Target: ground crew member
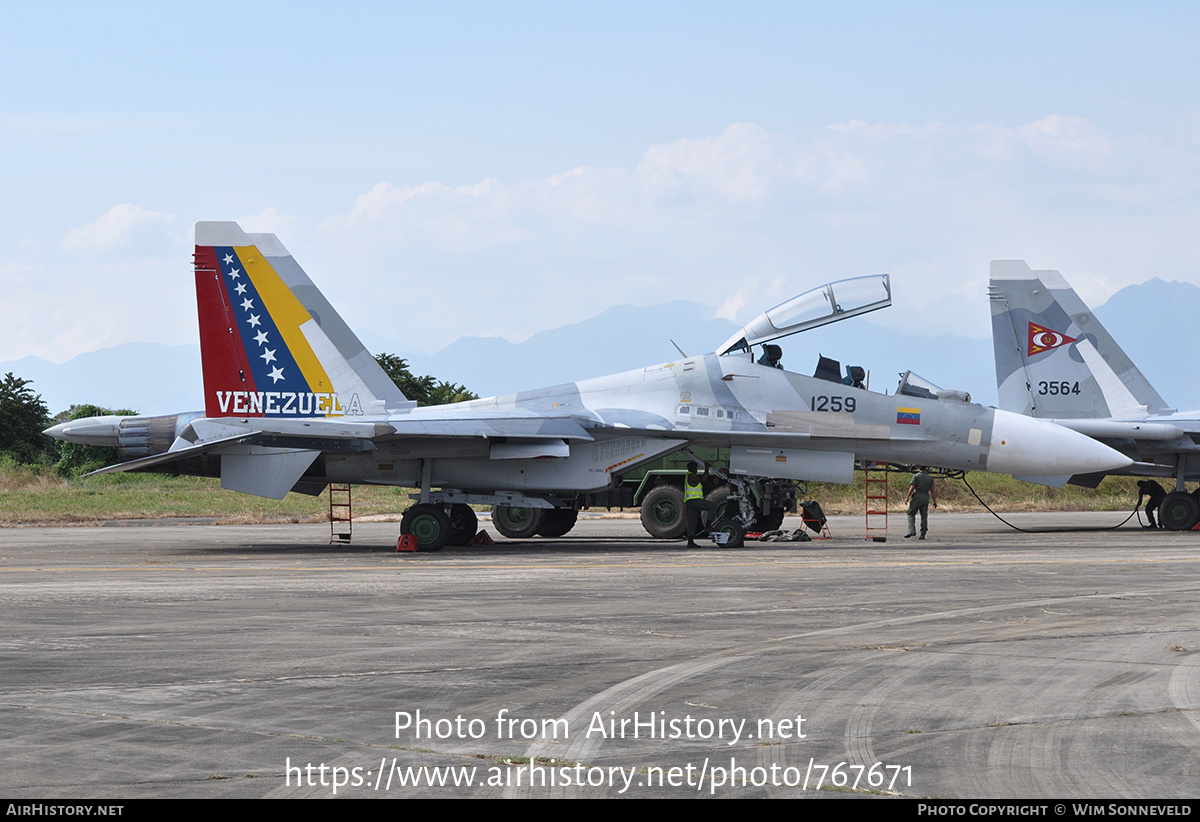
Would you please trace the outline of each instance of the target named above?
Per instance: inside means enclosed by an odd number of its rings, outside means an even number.
[[[908,529],[905,538],[916,536],[916,514],[920,512],[921,522],[921,527],[919,539],[925,540],[928,527],[928,509],[931,502],[935,510],[937,506],[934,480],[923,467],[913,477],[908,488],[905,500],[908,505],[907,511]]]
[[[1151,480],[1138,481],[1139,495],[1135,508],[1141,506],[1143,498],[1147,499],[1145,510],[1148,522],[1147,528],[1162,528],[1161,520],[1157,525],[1154,517],[1166,495],[1166,491],[1157,481]]]
[[[694,539],[700,532],[700,527],[702,512],[714,510],[715,504],[704,497],[703,482],[709,478],[709,469],[706,463],[703,475],[698,474],[698,465],[694,461],[687,464],[688,472],[684,479],[684,501],[686,520],[686,529],[688,540],[687,547],[698,547]]]

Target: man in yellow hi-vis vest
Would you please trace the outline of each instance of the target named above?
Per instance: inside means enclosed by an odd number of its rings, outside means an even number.
[[[700,531],[700,525],[702,512],[714,510],[715,504],[704,497],[703,483],[709,478],[709,468],[706,462],[703,475],[698,474],[698,464],[690,461],[687,466],[688,472],[684,479],[684,502],[686,518],[686,527],[688,539],[687,547],[698,547],[694,539]]]

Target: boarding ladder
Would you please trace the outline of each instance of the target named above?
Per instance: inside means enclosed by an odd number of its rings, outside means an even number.
[[[330,483],[328,487],[329,493],[329,519],[331,532],[330,539],[330,544],[339,543],[350,543],[352,536],[352,497],[350,484],[338,484]],[[338,525],[345,523],[344,528]]]
[[[888,492],[888,463],[863,461],[862,465],[864,477],[865,505],[865,539],[884,543],[887,538]]]

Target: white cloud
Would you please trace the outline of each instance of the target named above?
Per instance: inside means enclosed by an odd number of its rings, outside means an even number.
[[[845,122],[800,135],[777,134],[755,124],[734,124],[719,133],[652,145],[629,167],[581,164],[543,177],[514,180],[378,182],[311,232],[301,219],[271,207],[241,218],[244,229],[287,235],[299,260],[355,329],[395,345],[432,351],[466,334],[503,336],[515,341],[622,303],[653,304],[683,298],[720,307],[719,315],[740,321],[824,281],[884,271],[894,274],[896,306],[871,321],[981,336],[987,332],[986,271],[992,258],[1026,258],[1034,267],[1059,268],[1097,305],[1120,287],[1156,276],[1200,282],[1200,239],[1195,236],[1200,142],[1191,135],[1114,135],[1079,116],[1052,115],[1013,126]],[[14,248],[0,275],[16,284],[43,324],[62,328],[54,337],[13,327],[5,338],[10,350],[62,357],[99,344],[154,338],[177,343],[195,332],[177,316],[189,303],[185,232],[169,215],[126,204],[69,233],[58,250],[94,253],[119,249],[124,268],[78,265],[43,247]],[[172,290],[169,304],[159,294],[140,296],[147,283]],[[112,323],[113,316],[137,316],[140,323]],[[175,327],[155,330],[168,315]]]
[[[413,241],[449,250],[476,247],[482,244],[504,243],[526,238],[526,234],[511,218],[516,210],[527,206],[510,186],[503,186],[497,180],[485,179],[476,184],[451,187],[435,180],[415,186],[397,187],[384,181],[358,197],[349,215],[328,221],[323,227],[329,230],[358,232],[381,239],[386,235],[388,244]]]
[[[130,244],[136,233],[144,227],[153,226],[170,227],[174,221],[173,216],[161,212],[151,211],[132,204],[116,205],[95,221],[80,228],[72,229],[59,245],[63,250],[75,253],[101,253],[125,247]]]
[[[746,289],[740,289],[733,294],[725,299],[715,312],[715,317],[737,322],[739,314],[746,304],[747,298]]]
[[[1051,160],[1061,162],[1072,167],[1101,170],[1116,147],[1115,141],[1106,135],[1099,127],[1082,117],[1054,114],[1020,127],[1016,131],[1022,141],[1037,154]]]
[[[772,133],[754,124],[743,123],[730,126],[716,137],[678,140],[672,143],[654,146],[646,151],[635,173],[649,195],[670,199],[685,194],[698,199],[716,199],[736,203],[753,203],[761,201],[775,185],[809,177],[818,158],[811,147],[802,146],[792,139]]]
[[[623,302],[646,304],[684,297],[720,306],[721,317],[744,317],[825,280],[886,271],[913,274],[898,281],[902,311],[881,320],[977,335],[987,326],[982,291],[990,258],[1011,256],[1046,260],[1045,266],[1119,269],[1138,263],[1139,227],[1148,225],[1178,259],[1193,260],[1200,247],[1190,233],[1174,231],[1200,210],[1186,182],[1194,178],[1200,149],[1183,141],[1172,146],[1170,168],[1143,138],[1118,139],[1084,118],[1055,114],[1015,126],[854,122],[833,124],[802,139],[741,122],[717,134],[650,146],[634,168],[579,166],[543,178],[508,182],[491,178],[456,186],[437,181],[401,186],[381,182],[358,198],[352,210],[325,223],[326,235],[340,256],[358,255],[358,284],[369,285],[372,270],[389,272],[379,303],[422,307],[406,315],[406,332],[435,346],[462,333],[498,334],[514,340]],[[1165,191],[1184,211],[1165,224],[1158,213]],[[1138,280],[1136,269],[1113,275],[1113,288]],[[479,318],[460,327],[444,318],[467,318],[475,310]],[[384,314],[367,309],[367,322],[382,323]],[[452,302],[448,315],[435,307]]]
[[[1152,157],[1144,148],[1129,149],[1084,118],[1052,115],[1018,127],[880,124],[857,121],[832,125],[804,141],[745,123],[732,125],[716,136],[684,139],[649,147],[635,168],[579,166],[541,179],[505,182],[492,178],[453,187],[437,180],[400,187],[384,181],[358,197],[349,213],[328,220],[322,228],[354,235],[365,243],[388,249],[436,249],[453,255],[520,243],[528,244],[617,233],[622,236],[755,234],[769,229],[747,223],[765,217],[772,222],[790,214],[847,231],[866,231],[888,220],[906,222],[927,206],[926,219],[945,220],[949,214],[987,219],[995,201],[1017,200],[1017,207],[1041,211],[1048,181],[1027,163],[1031,156],[1075,174],[1101,203],[1114,204],[1129,200],[1146,201],[1145,181],[1123,180],[1117,185],[1102,172],[1118,158]],[[1153,172],[1152,159],[1142,159],[1143,168]]]

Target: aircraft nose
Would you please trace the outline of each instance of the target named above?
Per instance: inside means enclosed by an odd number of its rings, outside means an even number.
[[[1062,476],[1120,470],[1132,464],[1132,460],[1097,440],[1050,422],[996,409],[991,442],[988,451],[988,470],[992,472],[1037,476]]]
[[[57,439],[79,444],[99,446],[117,446],[118,442],[121,416],[113,415],[97,417],[85,418],[63,422],[44,430],[44,434]]]

